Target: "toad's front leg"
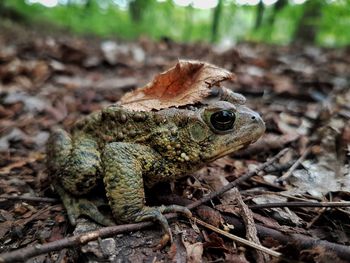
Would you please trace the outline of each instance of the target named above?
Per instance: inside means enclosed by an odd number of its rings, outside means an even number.
[[[189,216],[191,213],[187,208],[175,205],[168,206],[152,207],[145,206],[145,199],[142,173],[151,169],[152,164],[158,161],[157,154],[154,150],[146,146],[134,144],[115,142],[107,145],[102,155],[102,163],[104,175],[104,182],[107,196],[114,216],[117,221],[121,223],[146,221],[147,220],[159,221],[165,233],[159,247],[164,246],[171,238],[171,233],[166,217],[161,213],[174,212],[180,212]]]

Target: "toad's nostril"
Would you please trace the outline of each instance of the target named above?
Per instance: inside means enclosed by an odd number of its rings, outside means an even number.
[[[256,116],[252,115],[254,116],[251,116],[251,119],[254,120],[256,119]]]

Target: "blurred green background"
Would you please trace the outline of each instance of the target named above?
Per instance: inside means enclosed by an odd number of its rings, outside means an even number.
[[[31,25],[60,28],[82,35],[95,35],[103,37],[112,37],[131,40],[142,36],[146,36],[156,40],[162,38],[169,38],[176,41],[187,42],[201,41],[225,44],[231,44],[245,40],[281,44],[299,43],[335,47],[350,45],[350,0],[206,0],[0,0],[0,7],[1,24],[20,23],[27,26]]]

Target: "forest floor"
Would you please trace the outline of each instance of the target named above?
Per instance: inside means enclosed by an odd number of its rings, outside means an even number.
[[[70,262],[85,261],[110,262],[252,262],[282,261],[288,259],[307,262],[349,262],[350,254],[350,58],[350,49],[327,49],[311,46],[271,46],[262,44],[242,43],[232,48],[220,48],[205,44],[177,44],[168,39],[155,43],[144,38],[134,42],[105,41],[91,38],[54,37],[17,33],[16,37],[10,34],[0,35],[0,262],[13,262],[20,259],[30,262]],[[169,196],[157,196],[157,191],[150,192],[150,204],[156,201],[186,204],[193,202],[254,170],[282,150],[284,155],[274,159],[272,164],[237,185],[239,192],[233,189],[193,210],[195,216],[215,227],[211,230],[183,217],[170,221],[174,236],[174,242],[160,251],[154,251],[150,244],[159,241],[161,234],[160,227],[153,225],[144,230],[130,232],[122,229],[114,239],[110,233],[78,249],[78,241],[72,242],[73,246],[59,247],[59,242],[65,238],[82,232],[69,225],[64,208],[50,185],[51,179],[45,167],[45,144],[53,127],[59,126],[68,130],[76,120],[115,102],[126,92],[145,85],[156,75],[176,64],[179,58],[200,60],[214,64],[234,72],[237,78],[234,83],[224,83],[227,87],[246,96],[248,106],[260,113],[266,124],[266,134],[254,145],[209,164],[197,173],[181,180],[168,189]],[[255,242],[280,253],[269,255],[224,236],[218,229],[225,229],[225,233],[232,233]],[[34,251],[51,242],[53,246],[40,255]]]

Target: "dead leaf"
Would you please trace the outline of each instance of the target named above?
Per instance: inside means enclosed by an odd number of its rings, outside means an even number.
[[[171,261],[172,262],[186,262],[186,260],[187,254],[186,249],[181,239],[180,235],[176,235],[173,243],[172,243],[168,253],[169,258]]]
[[[221,81],[232,80],[235,78],[234,74],[226,70],[205,62],[185,60],[180,60],[175,66],[164,72],[156,76],[153,81],[144,87],[125,94],[121,99],[119,103],[125,108],[138,111],[151,111],[153,108],[157,110],[170,107],[176,107],[195,103],[202,100],[205,97],[209,95],[210,88],[215,85],[219,85]]]
[[[187,252],[187,262],[190,263],[198,263],[202,262],[203,248],[203,243],[199,242],[193,243],[195,244],[189,244],[191,243],[185,241],[183,242]]]
[[[272,208],[273,211],[278,214],[278,218],[286,222],[289,222],[297,226],[300,226],[304,223],[302,219],[295,213],[289,209],[287,208]],[[283,197],[276,195],[271,195],[265,194],[267,195],[260,195],[253,198],[254,203],[259,204],[273,203],[281,202],[285,202],[288,200],[284,197]]]
[[[204,243],[204,247],[207,249],[212,249],[221,250],[227,252],[228,252],[228,249],[226,247],[223,239],[215,233],[211,233],[207,238],[208,240]]]
[[[280,93],[295,94],[297,93],[297,90],[294,85],[291,79],[292,78],[290,78],[286,76],[283,76],[271,74],[269,76],[268,74],[268,79],[272,82],[273,88],[276,93]]]
[[[44,158],[44,155],[41,153],[34,153],[32,154],[26,158],[24,158],[17,160],[14,162],[0,169],[0,175],[5,175],[10,173],[12,169],[20,168],[29,163],[31,163],[35,162]]]
[[[22,102],[24,105],[24,109],[27,111],[35,113],[37,112],[41,112],[50,104],[45,99],[39,96],[31,96],[24,92],[11,92],[5,97],[4,102],[5,105],[13,104],[18,102]]]
[[[225,262],[229,262],[242,263],[249,263],[249,262],[245,257],[244,253],[237,254],[233,254],[225,253]]]
[[[205,170],[208,173],[201,173],[200,178],[206,181],[207,184],[215,191],[217,191],[228,184],[229,184],[229,182],[222,171],[214,167],[210,167]],[[231,204],[233,192],[232,189],[227,191],[220,196],[221,202],[225,204]]]
[[[205,206],[200,206],[197,208],[197,212],[200,217],[208,223],[218,228],[224,223],[224,221],[220,213],[217,211],[209,207]]]
[[[6,222],[1,222],[0,225],[0,238],[3,238],[7,232],[8,233],[10,231],[13,223],[12,221],[4,221]]]

